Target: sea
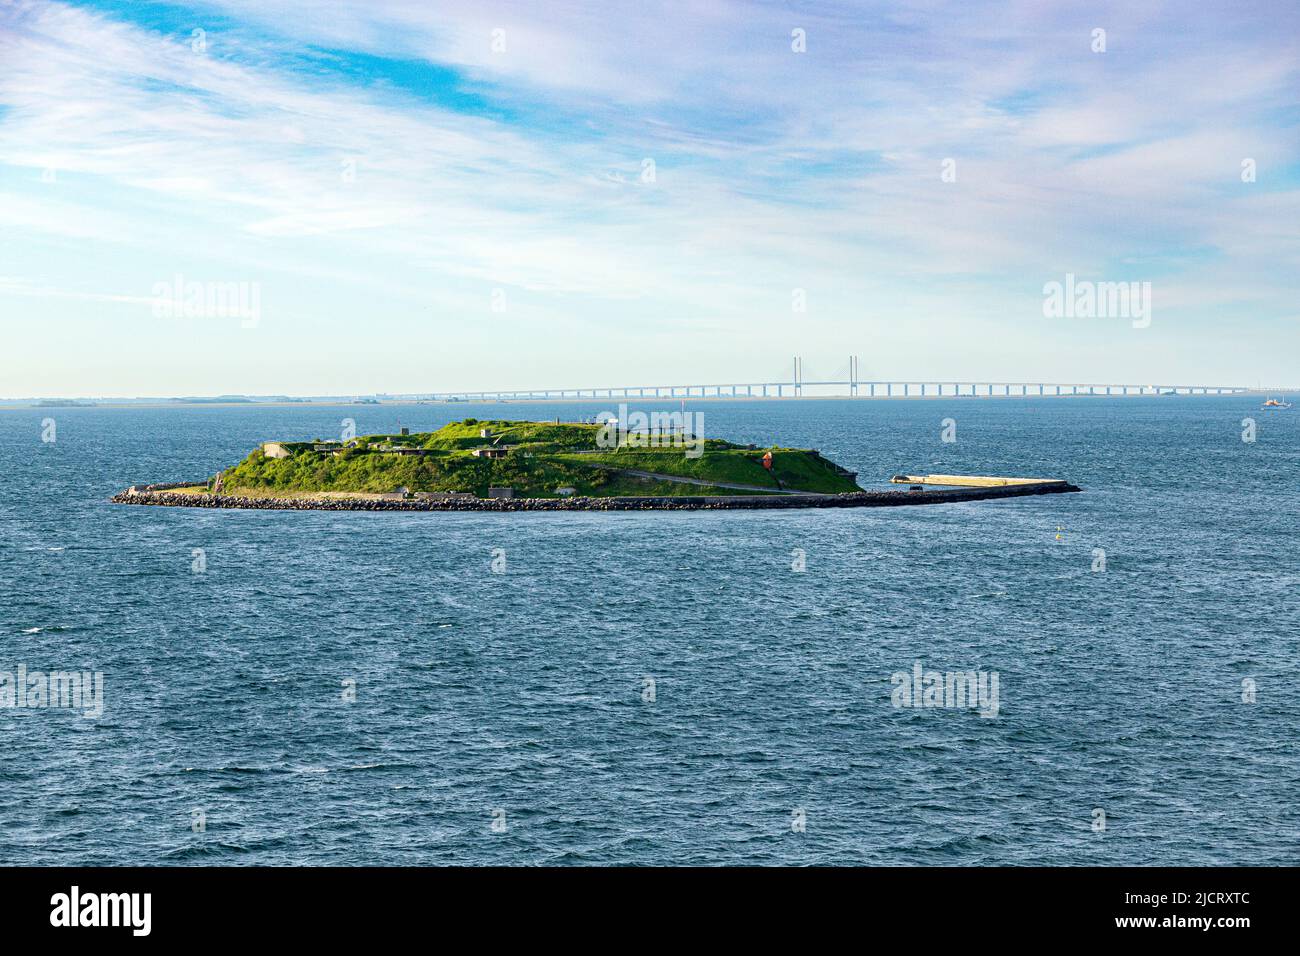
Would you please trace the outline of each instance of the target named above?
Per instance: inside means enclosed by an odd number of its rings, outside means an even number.
[[[1300,506],[1300,410],[1263,411],[1260,397],[689,400],[708,437],[817,449],[876,488],[901,471],[1068,478],[1082,493],[904,508],[640,513],[387,513],[231,511],[115,506],[108,498],[131,484],[204,478],[239,460],[265,439],[336,438],[351,418],[358,434],[435,428],[454,419],[583,419],[618,406],[583,403],[6,408],[0,411],[0,748],[0,858],[5,864],[129,865],[1015,865],[1292,864],[1300,863]],[[84,673],[83,697],[19,698],[18,674]],[[676,401],[632,403],[632,409],[680,411]]]

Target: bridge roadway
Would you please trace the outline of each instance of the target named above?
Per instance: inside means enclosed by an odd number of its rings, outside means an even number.
[[[650,399],[661,398],[774,398],[839,397],[910,399],[950,397],[1008,398],[1093,396],[1232,395],[1275,391],[1280,394],[1298,391],[1294,388],[1267,389],[1225,385],[1145,385],[1117,383],[1077,383],[886,381],[832,380],[820,381],[731,383],[696,385],[627,386],[481,391],[434,392],[411,396],[417,399],[440,401]],[[842,389],[839,395],[822,391],[826,389]]]

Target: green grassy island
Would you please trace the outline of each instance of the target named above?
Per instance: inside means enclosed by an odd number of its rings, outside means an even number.
[[[277,497],[423,497],[459,494],[481,498],[504,496],[531,498],[650,496],[778,495],[796,493],[829,494],[860,491],[853,474],[811,450],[774,447],[766,449],[692,436],[683,429],[620,430],[617,423],[602,424],[468,419],[426,433],[365,435],[349,441],[266,442],[241,462],[191,493]]]

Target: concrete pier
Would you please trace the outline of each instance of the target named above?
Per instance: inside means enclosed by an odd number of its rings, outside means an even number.
[[[937,474],[931,474],[922,476],[896,475],[891,477],[891,482],[896,484],[927,485],[980,488],[1003,487],[1026,485],[1057,484],[1067,484],[1063,480],[1042,478],[1026,477],[974,476]]]

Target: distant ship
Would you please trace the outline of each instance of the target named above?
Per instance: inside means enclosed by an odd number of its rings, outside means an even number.
[[[1261,406],[1262,409],[1287,409],[1292,407],[1292,403],[1273,398],[1269,398]]]

